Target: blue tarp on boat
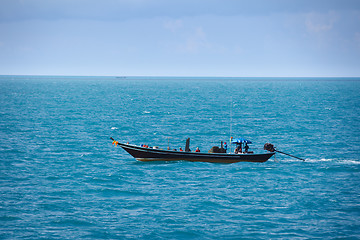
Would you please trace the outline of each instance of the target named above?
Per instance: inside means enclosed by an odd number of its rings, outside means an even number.
[[[249,144],[253,143],[249,140],[241,137],[239,138],[233,139],[232,142],[234,144],[238,144],[245,143]]]

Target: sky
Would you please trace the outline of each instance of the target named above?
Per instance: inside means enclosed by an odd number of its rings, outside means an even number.
[[[0,0],[0,75],[51,75],[108,76],[201,76],[224,77],[360,77],[360,0],[254,0],[250,1],[236,0],[62,0]]]

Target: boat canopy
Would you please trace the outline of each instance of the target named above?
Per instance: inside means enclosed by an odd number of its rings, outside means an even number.
[[[239,138],[235,138],[237,139],[232,140],[232,144],[240,144],[244,143],[251,144],[253,143],[249,140],[241,137]]]

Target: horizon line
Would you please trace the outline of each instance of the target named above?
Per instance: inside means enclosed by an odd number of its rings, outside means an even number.
[[[267,77],[261,76],[189,76],[191,75],[186,76],[182,76],[150,75],[61,75],[53,74],[55,75],[37,74],[0,74],[0,77],[102,77],[125,78],[219,78],[238,79],[261,78],[282,78],[280,79],[287,78],[297,79],[304,78],[323,78],[321,79],[328,78],[333,78],[331,79],[338,78],[347,78],[345,79],[354,78],[360,78],[360,76],[265,76]]]

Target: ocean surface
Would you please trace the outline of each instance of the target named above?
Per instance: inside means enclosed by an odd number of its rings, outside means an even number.
[[[216,78],[90,77],[0,76],[0,239],[301,239],[360,239],[360,79],[354,78]],[[113,145],[110,136],[121,142],[173,148],[185,147],[185,139],[191,137],[191,149],[198,147],[205,153],[213,146],[219,146],[221,141],[229,142],[230,136],[251,139],[250,151],[261,152],[265,142],[273,143],[279,150],[303,158],[305,162],[280,154],[264,163],[242,163],[226,164],[196,163],[183,161],[146,163],[137,161],[120,148]]]

